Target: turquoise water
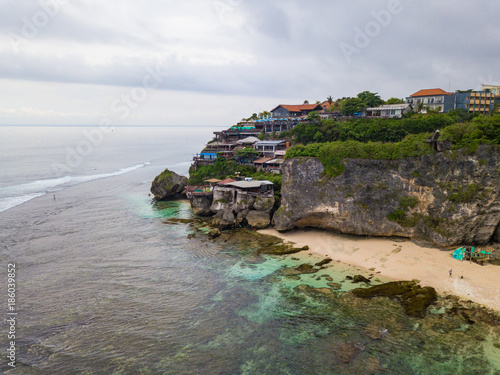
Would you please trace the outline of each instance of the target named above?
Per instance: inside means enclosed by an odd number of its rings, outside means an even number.
[[[318,273],[292,277],[283,275],[283,269],[306,263],[314,264],[323,259],[301,253],[288,256],[257,256],[251,249],[214,242],[184,219],[194,219],[187,202],[180,201],[152,204],[149,192],[150,183],[165,161],[165,151],[170,164],[182,170],[185,157],[199,150],[199,145],[194,144],[175,149],[189,132],[178,131],[177,138],[165,129],[135,136],[141,129],[132,130],[115,145],[116,159],[107,157],[105,174],[147,161],[151,163],[129,172],[67,186],[56,192],[56,200],[49,192],[0,213],[1,264],[16,262],[18,269],[17,367],[9,370],[5,358],[0,363],[0,371],[7,374],[351,374],[500,374],[500,333],[494,328],[466,324],[460,316],[442,315],[439,307],[424,320],[406,317],[397,302],[384,299],[360,300],[343,293],[320,294],[301,287],[326,288],[330,277],[345,292],[357,286],[345,278],[363,272],[334,262]],[[348,364],[342,363],[336,354],[343,345],[355,345],[360,351]],[[75,177],[103,167],[90,160],[84,169],[75,171]],[[13,185],[33,182],[8,171]],[[369,335],[374,329],[388,330],[382,338],[374,339]],[[22,170],[24,174],[38,182],[44,176]],[[44,163],[52,161],[48,150],[40,158]],[[1,334],[0,347],[7,347],[6,335]],[[163,133],[164,143],[157,140]]]

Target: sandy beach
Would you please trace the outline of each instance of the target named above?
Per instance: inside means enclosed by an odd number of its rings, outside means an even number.
[[[500,266],[489,265],[482,266],[475,263],[457,261],[451,257],[451,251],[442,251],[437,248],[421,247],[409,240],[381,238],[370,238],[340,235],[314,230],[297,230],[285,233],[280,233],[273,229],[259,230],[260,233],[272,235],[294,243],[300,247],[308,245],[311,252],[348,264],[377,272],[381,275],[394,280],[407,280],[418,279],[422,286],[433,286],[441,295],[452,294],[479,303],[500,312],[500,293],[498,289],[500,282]],[[451,278],[448,272],[452,269]]]

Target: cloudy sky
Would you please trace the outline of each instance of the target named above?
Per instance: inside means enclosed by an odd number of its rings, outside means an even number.
[[[351,1],[329,0],[123,0],[119,1],[85,0],[0,0],[0,125],[37,124],[97,125],[104,121],[119,125],[231,125],[255,112],[270,110],[278,104],[301,104],[304,100],[315,101],[354,95],[365,90],[377,92],[384,98],[407,96],[423,88],[462,89],[479,89],[482,83],[499,84],[500,4],[497,0],[466,1],[462,0],[355,0]]]

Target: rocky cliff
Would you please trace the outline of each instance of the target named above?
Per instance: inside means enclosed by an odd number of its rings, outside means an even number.
[[[153,194],[155,200],[163,200],[168,199],[175,198],[181,195],[184,191],[187,185],[187,178],[179,175],[167,169],[165,169],[160,175],[156,176],[153,182],[150,190]]]
[[[498,242],[500,235],[500,151],[492,146],[481,146],[475,154],[470,155],[465,151],[454,151],[392,161],[384,160],[344,159],[345,171],[339,176],[332,178],[325,177],[323,164],[317,158],[296,158],[287,160],[283,166],[282,205],[272,218],[277,230],[284,231],[299,227],[318,227],[355,235],[400,236],[426,240],[442,246],[453,246],[467,244],[483,245],[492,242]]]
[[[273,208],[275,200],[272,194],[267,195],[263,194],[258,195],[230,188],[218,187],[214,191],[212,207],[209,209],[216,214],[213,219],[212,225],[222,228],[237,226],[248,223],[251,227],[258,228],[265,228],[271,223],[271,212]]]

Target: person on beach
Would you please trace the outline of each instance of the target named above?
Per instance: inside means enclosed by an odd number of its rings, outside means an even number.
[[[451,278],[452,274],[452,269],[450,269],[449,271],[449,275]]]

